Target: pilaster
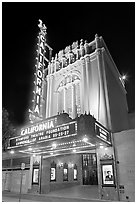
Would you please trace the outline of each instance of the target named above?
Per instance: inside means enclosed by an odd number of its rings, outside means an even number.
[[[63,93],[64,97],[64,111],[66,112],[67,111],[66,106],[66,99],[67,101],[66,96],[66,89],[65,86],[63,90],[64,94]]]
[[[104,77],[103,74],[104,70],[102,69],[104,69],[103,65],[102,50],[103,49],[99,48],[97,49],[96,50],[96,54],[98,67],[99,81],[99,101],[98,116],[98,121],[100,121],[104,126],[108,128],[108,123],[107,108],[106,100],[105,95]]]
[[[89,84],[91,79],[90,76],[90,68],[91,70],[90,63],[90,56],[87,55],[85,58],[86,68],[86,76],[87,90],[87,112],[91,111],[90,110],[90,93]]]
[[[71,89],[72,87],[72,118],[75,118],[75,112],[76,114],[75,105],[75,87],[73,83]]]
[[[82,85],[81,83],[82,87],[83,99],[83,111],[88,113],[88,97],[87,86],[87,82],[86,69],[85,58],[81,58],[82,70]]]
[[[59,92],[57,90],[56,94],[57,100],[57,115],[59,111]]]

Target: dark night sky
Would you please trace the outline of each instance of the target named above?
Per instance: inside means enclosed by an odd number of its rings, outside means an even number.
[[[127,96],[129,109],[129,112],[133,112],[135,104],[134,94],[135,90],[135,13],[135,3],[121,2],[123,3],[116,2],[112,3],[112,2],[107,3],[103,2],[85,2],[87,3],[79,2],[51,2],[35,3],[37,2],[25,3],[8,3],[4,2],[2,5],[2,78],[2,106],[6,108],[10,114],[13,124],[20,125],[25,121],[26,111],[30,108],[30,102],[32,99],[33,77],[36,53],[37,34],[40,31],[37,25],[40,18],[47,27],[47,42],[53,49],[53,56],[58,52],[75,41],[82,39],[90,41],[94,40],[95,34],[98,33],[98,35],[103,37],[115,63],[120,73],[128,74],[128,80],[126,83]]]

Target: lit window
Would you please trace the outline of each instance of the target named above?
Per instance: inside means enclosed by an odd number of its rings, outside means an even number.
[[[33,170],[33,176],[32,183],[35,184],[39,184],[39,168],[38,167],[34,167]]]
[[[68,181],[68,166],[65,162],[63,169],[63,181]]]
[[[77,167],[75,163],[74,170],[74,178],[73,176],[74,180],[78,180],[77,179],[78,172]]]
[[[51,163],[50,174],[50,181],[56,181],[56,163],[54,161]]]

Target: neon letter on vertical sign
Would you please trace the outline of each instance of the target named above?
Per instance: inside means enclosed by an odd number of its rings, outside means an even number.
[[[44,47],[45,39],[45,34],[46,34],[42,29],[41,27],[41,30],[39,34],[38,56],[38,59],[36,71],[36,82],[35,95],[36,93],[35,98],[35,103],[34,112],[38,114],[39,116],[40,110],[40,105],[41,101],[40,98],[41,100],[42,86],[43,75],[44,63],[44,59],[45,45]]]

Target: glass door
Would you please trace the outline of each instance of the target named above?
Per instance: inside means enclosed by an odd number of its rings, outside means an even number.
[[[83,185],[98,185],[97,171],[97,167],[96,154],[94,153],[90,153],[92,154],[83,154],[82,157],[82,161],[83,177]]]

